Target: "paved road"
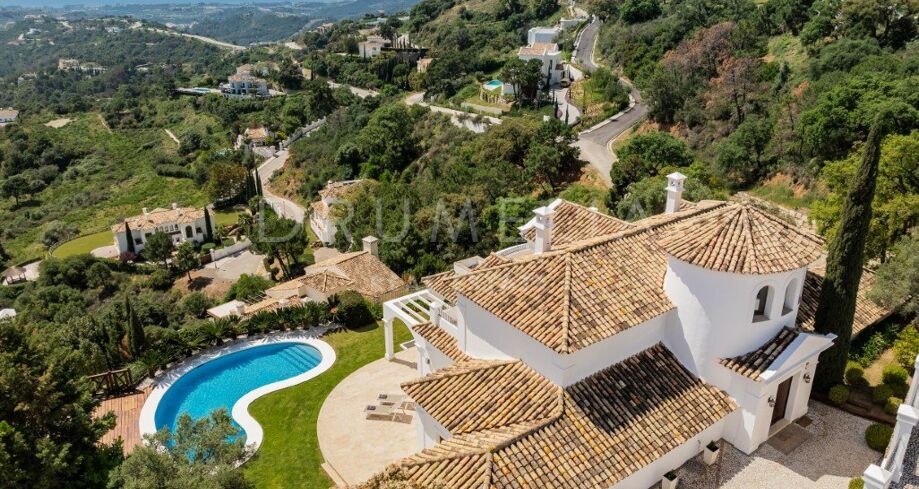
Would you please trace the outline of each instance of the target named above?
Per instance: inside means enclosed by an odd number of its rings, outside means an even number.
[[[593,54],[597,35],[599,30],[600,21],[595,18],[581,31],[580,40],[575,58],[575,62],[584,68],[588,71],[594,71],[597,67],[593,59]]]
[[[303,224],[306,212],[305,208],[290,200],[272,193],[269,189],[268,183],[275,172],[279,171],[286,163],[289,157],[289,150],[284,149],[275,154],[275,156],[265,161],[257,170],[262,183],[264,200],[281,216],[295,221]]]
[[[365,89],[348,85],[340,84],[329,80],[328,83],[329,86],[334,89],[343,86],[347,87],[351,92],[353,94],[361,98],[366,98],[370,96],[375,96],[379,95],[379,92],[373,90]]]
[[[581,151],[581,157],[589,162],[598,172],[607,185],[611,184],[609,173],[613,163],[617,160],[610,148],[611,141],[644,119],[648,112],[647,106],[642,103],[640,92],[629,83],[630,89],[630,108],[579,134],[578,140],[575,144]],[[587,70],[591,71],[597,68],[594,58],[594,51],[596,39],[600,24],[595,18],[582,32],[576,57],[576,61]],[[628,82],[621,80],[624,84]]]

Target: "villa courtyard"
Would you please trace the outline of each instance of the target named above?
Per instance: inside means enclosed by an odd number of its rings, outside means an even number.
[[[864,440],[864,432],[871,422],[811,399],[808,416],[784,428],[794,433],[786,444],[777,441],[781,436],[774,437],[749,456],[725,443],[720,486],[716,484],[717,467],[706,468],[697,457],[676,471],[680,478],[680,487],[690,487],[696,489],[746,489],[754,487],[762,489],[842,489],[847,487],[850,479],[860,476],[869,465],[880,461],[881,455],[868,447]]]

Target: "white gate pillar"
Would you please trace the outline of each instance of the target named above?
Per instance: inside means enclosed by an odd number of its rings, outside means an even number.
[[[391,361],[394,357],[393,330],[393,319],[389,318],[384,321],[384,330],[385,352],[385,358]]]

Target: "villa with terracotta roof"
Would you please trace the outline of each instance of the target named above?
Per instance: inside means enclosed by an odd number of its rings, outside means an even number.
[[[185,241],[204,242],[208,234],[206,226],[205,212],[203,208],[196,208],[180,207],[174,202],[170,209],[158,208],[149,211],[144,207],[141,215],[130,217],[111,227],[114,237],[114,244],[118,251],[119,255],[130,251],[128,239],[134,240],[134,252],[139,252],[145,247],[148,237],[156,232],[162,232],[169,235],[174,245],[178,245]],[[211,233],[213,233],[213,220],[210,221]],[[127,237],[129,229],[131,236]]]
[[[533,219],[519,229],[525,242],[484,257],[474,257],[457,262],[452,270],[422,279],[426,289],[383,304],[387,358],[393,358],[392,323],[397,318],[409,326],[419,351],[418,378],[401,386],[416,404],[418,453],[394,464],[392,469],[414,483],[448,488],[649,487],[720,439],[749,455],[783,427],[807,414],[812,382],[820,353],[833,345],[834,336],[813,333],[812,309],[823,273],[808,269],[824,257],[824,240],[750,204],[718,201],[685,202],[682,198],[684,175],[668,175],[666,212],[629,223],[562,199],[535,210]],[[859,301],[859,320],[869,325],[888,313]]]
[[[217,306],[208,310],[208,314],[215,319],[231,316],[247,317],[263,311],[300,305],[309,302],[319,302],[324,301],[334,294],[348,290],[356,291],[369,300],[378,303],[404,294],[407,284],[379,259],[378,239],[369,235],[362,240],[363,247],[361,251],[340,254],[306,267],[302,276],[276,285],[266,290],[264,296],[253,302],[235,300]]]
[[[545,74],[548,73],[551,79],[550,83],[555,84],[560,82],[564,72],[564,68],[561,58],[561,52],[557,44],[553,42],[536,42],[526,46],[520,47],[518,51],[518,58],[524,61],[535,59],[542,62],[541,73]]]
[[[331,207],[337,203],[341,203],[341,199],[367,181],[366,179],[355,179],[357,180],[333,181],[329,181],[325,188],[319,191],[320,200],[311,204],[310,225],[312,230],[322,243],[327,244],[331,244],[335,242],[335,236],[337,232],[337,228],[331,213]]]

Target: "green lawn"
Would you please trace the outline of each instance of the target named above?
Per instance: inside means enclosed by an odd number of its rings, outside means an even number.
[[[234,211],[230,210],[231,211],[221,211],[215,212],[215,224],[219,226],[220,225],[231,225],[237,223],[238,219],[239,212]]]
[[[110,229],[100,232],[83,236],[64,243],[54,249],[52,256],[56,258],[64,258],[75,255],[89,253],[96,248],[113,244],[113,235]]]
[[[321,467],[323,459],[318,443],[316,428],[319,411],[326,397],[339,382],[359,368],[384,356],[384,329],[380,323],[361,330],[352,330],[331,334],[323,338],[335,349],[337,358],[333,366],[316,378],[295,386],[268,395],[253,402],[249,410],[264,429],[264,440],[255,456],[244,467],[246,476],[259,488],[327,488],[333,485]],[[412,339],[408,329],[396,320],[394,338],[396,345]]]

